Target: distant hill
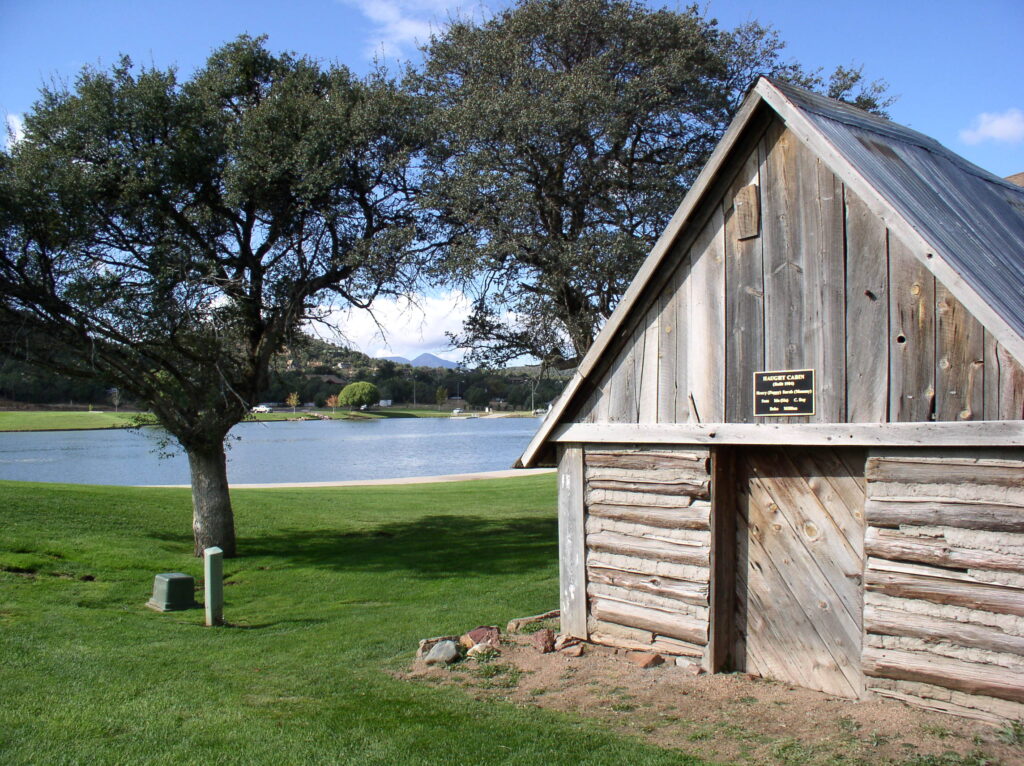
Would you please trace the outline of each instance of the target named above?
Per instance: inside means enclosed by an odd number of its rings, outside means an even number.
[[[412,361],[404,357],[398,356],[380,357],[380,359],[394,362],[398,364],[406,364],[416,367],[456,369],[460,366],[456,363],[443,359],[433,354],[427,353],[423,353],[418,356]]]
[[[421,354],[412,361],[412,367],[443,367],[447,370],[453,370],[458,368],[458,363],[449,361],[433,354]]]

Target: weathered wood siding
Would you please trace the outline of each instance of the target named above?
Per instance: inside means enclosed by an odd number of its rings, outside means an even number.
[[[960,452],[948,450],[872,452],[867,462],[865,609],[863,665],[869,690],[933,709],[992,720],[1024,718],[1024,449]]]
[[[585,569],[589,639],[596,643],[690,657],[704,662],[708,644],[710,611],[711,551],[710,453],[706,448],[638,448],[613,446],[583,449],[585,493]]]
[[[594,379],[593,391],[571,418],[579,423],[754,423],[752,374],[757,370],[815,369],[817,407],[813,416],[756,419],[765,422],[871,422],[1016,420],[1024,418],[1024,367],[1007,353],[922,263],[916,255],[778,119],[761,134],[742,143],[717,199],[696,218],[703,224],[683,232],[646,300],[641,300]]]

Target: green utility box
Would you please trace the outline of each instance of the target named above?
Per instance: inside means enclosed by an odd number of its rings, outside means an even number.
[[[162,573],[155,576],[152,597],[146,605],[151,608],[158,611],[170,611],[190,609],[198,606],[194,596],[194,577],[181,573]]]

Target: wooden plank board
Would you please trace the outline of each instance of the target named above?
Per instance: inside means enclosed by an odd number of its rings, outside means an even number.
[[[821,423],[791,424],[762,423],[750,424],[654,424],[650,425],[582,423],[567,424],[556,428],[550,439],[555,442],[576,443],[641,443],[655,445],[704,445],[725,444],[748,445],[778,445],[799,444],[808,446],[975,447],[1024,447],[1024,421],[967,421],[962,422],[916,422],[877,424],[825,424]]]
[[[643,326],[642,355],[638,362],[638,375],[639,379],[637,413],[637,423],[657,423],[659,372],[659,348],[660,332],[659,327],[660,311],[656,301],[648,311]]]
[[[816,499],[821,512],[814,511],[816,518],[806,520],[811,524],[823,523],[833,526],[841,535],[853,557],[859,561],[863,556],[865,488],[861,472],[864,465],[865,451],[857,449],[832,450],[824,449],[813,452],[802,450],[788,450],[784,457],[798,475],[804,478],[807,487]]]
[[[724,222],[719,205],[693,245],[688,283],[689,320],[687,330],[687,388],[691,409],[689,416],[691,422],[715,423],[724,421],[725,373],[725,275]]]
[[[600,552],[699,567],[707,567],[710,563],[710,546],[692,546],[675,544],[608,532],[586,535],[586,546],[589,551]]]
[[[889,389],[889,304],[887,231],[884,224],[851,189],[846,188],[846,327],[846,378],[847,422],[882,422],[888,421]]]
[[[737,609],[735,601],[737,556],[737,501],[735,497],[735,454],[727,448],[719,448],[713,452],[712,510],[711,544],[712,548],[713,589],[711,595],[709,630],[709,650],[706,656],[705,670],[713,673],[730,666],[730,651],[735,631],[734,618]]]
[[[900,529],[887,529],[868,527],[865,537],[865,550],[868,555],[894,560],[917,562],[955,569],[982,569],[1024,573],[1024,556],[988,550],[973,549],[954,545],[943,537],[922,536],[909,533],[914,527],[904,527]]]
[[[725,420],[732,422],[753,422],[753,372],[764,369],[764,285],[761,237],[744,238],[740,212],[745,206],[759,205],[759,170],[764,151],[762,142],[749,154],[724,200],[726,287],[725,324],[727,329],[726,354]],[[754,195],[754,200],[741,201],[744,195]]]
[[[793,467],[793,461],[806,463],[806,458],[779,459],[775,451],[751,450],[738,453],[736,474],[739,480],[737,499],[745,523],[736,549],[746,544],[746,561],[736,567],[745,573],[746,589],[739,592],[744,604],[746,653],[752,653],[779,678],[844,696],[858,697],[863,689],[860,668],[862,602],[859,582],[861,563],[836,525],[823,518],[829,514]]]
[[[685,370],[685,343],[680,349],[680,340],[684,335],[684,326],[679,320],[679,306],[685,304],[685,297],[682,295],[684,264],[679,265],[658,298],[659,315],[658,324],[659,337],[658,344],[657,422],[672,423],[677,421],[677,403],[679,399],[678,387],[685,388],[686,379]]]
[[[591,516],[647,525],[655,528],[697,530],[707,530],[709,526],[710,508],[705,506],[693,506],[681,508],[656,508],[604,503],[588,504],[588,512]]]
[[[622,468],[644,470],[658,470],[678,468],[702,469],[707,474],[709,469],[709,452],[707,448],[686,449],[682,450],[638,448],[623,447],[616,449],[590,447],[586,450],[585,463],[588,468],[595,467]]]
[[[583,639],[587,637],[587,615],[583,486],[583,461],[582,448],[577,446],[560,448],[558,472],[559,488],[558,499],[560,596],[561,632]]]
[[[999,372],[999,419],[1010,420],[1019,420],[1024,418],[1024,367],[1019,360],[1015,359],[1003,345],[997,343],[997,353]]]
[[[695,644],[703,645],[707,643],[707,621],[650,607],[613,601],[599,597],[592,597],[591,602],[591,612],[597,619],[642,629]]]
[[[971,501],[946,500],[936,497],[888,497],[884,498],[869,498],[865,504],[865,517],[868,524],[880,527],[898,527],[902,525],[927,525],[1019,533],[1024,532],[1024,515],[1018,503],[982,503]]]
[[[596,565],[591,565],[587,568],[588,582],[599,583],[678,600],[698,606],[709,606],[709,585],[705,583],[698,583],[666,577],[627,572]]]
[[[984,329],[984,420],[995,420],[1000,417],[999,402],[999,363],[997,351],[997,342],[994,336]]]
[[[889,419],[894,422],[929,421],[933,419],[935,399],[935,278],[898,238],[890,235],[889,242],[890,320]]]
[[[984,329],[944,285],[936,284],[936,354],[937,358],[935,419],[942,421],[969,420],[981,420],[984,416]]]

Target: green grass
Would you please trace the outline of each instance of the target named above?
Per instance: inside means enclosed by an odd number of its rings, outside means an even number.
[[[82,430],[132,427],[139,413],[112,412],[95,410],[90,412],[82,411],[0,411],[0,431]],[[328,408],[315,410],[315,414],[334,419],[367,420],[394,418],[424,418],[451,417],[450,411],[445,410],[409,408],[392,408],[363,411],[350,411],[339,408],[333,412]],[[289,408],[282,408],[270,413],[253,413],[253,419],[263,422],[282,421],[313,416],[309,411],[300,409],[293,413]],[[509,414],[521,417],[530,417],[532,413],[518,412]]]
[[[133,426],[138,413],[105,411],[0,411],[0,431],[84,430],[91,429],[122,428]]]
[[[191,556],[190,497],[184,490],[72,486],[0,482],[0,761],[7,764],[491,764],[686,764],[696,760],[606,732],[590,720],[500,701],[476,701],[460,687],[399,680],[390,675],[409,666],[419,639],[547,610],[557,602],[557,554],[554,477],[534,476],[513,480],[366,488],[234,491],[241,558],[226,562],[225,617],[232,627],[205,629],[201,610],[159,614],[145,608],[156,572],[183,571],[201,579],[201,562]],[[507,670],[490,679],[497,686],[530,682]]]

